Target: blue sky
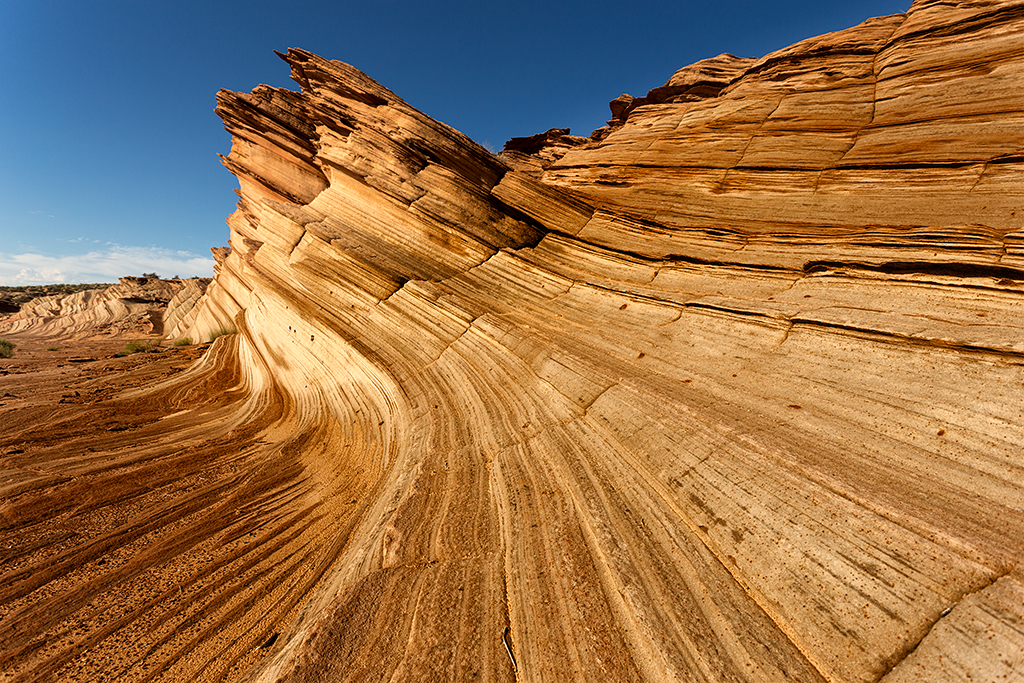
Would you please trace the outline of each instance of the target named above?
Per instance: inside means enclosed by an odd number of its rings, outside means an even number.
[[[810,36],[850,27],[869,17],[906,11],[911,0],[849,0],[840,4],[816,0],[668,2],[657,0],[605,3],[535,1],[430,3],[401,0],[250,2],[205,1],[0,0],[0,285],[102,281],[152,270],[165,277],[213,274],[208,248],[223,245],[229,233],[223,220],[234,210],[236,181],[216,157],[230,150],[230,139],[213,111],[217,89],[249,90],[261,83],[298,89],[273,51],[298,46],[357,66],[421,110],[497,150],[508,139],[562,126],[585,136],[609,117],[607,102],[623,92],[639,95],[665,82],[678,67],[724,52],[757,57]]]

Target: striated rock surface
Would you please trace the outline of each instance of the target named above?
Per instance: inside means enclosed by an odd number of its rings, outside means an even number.
[[[74,417],[65,411],[45,433],[31,426],[32,404],[12,409],[0,447],[10,477],[2,516],[7,551],[0,600],[0,666],[12,679],[333,681],[398,680],[816,681],[1005,680],[1024,670],[1024,251],[1024,2],[918,2],[902,15],[880,18],[750,61],[724,56],[682,70],[640,101],[616,99],[611,130],[580,141],[557,129],[513,144],[507,162],[416,110],[355,68],[293,48],[284,56],[302,93],[261,86],[249,94],[221,92],[217,107],[235,141],[225,163],[239,178],[241,197],[213,284],[174,331],[200,340],[230,329],[193,368],[89,406],[92,412],[144,410],[128,443],[99,434],[54,441]]]
[[[162,325],[164,336],[170,339],[181,339],[192,325],[200,310],[197,305],[202,298],[211,282],[210,278],[193,278],[180,281],[181,287],[177,289],[167,303],[167,307],[163,314]]]

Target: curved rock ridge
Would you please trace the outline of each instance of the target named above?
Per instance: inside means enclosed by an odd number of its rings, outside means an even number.
[[[20,426],[1,441],[13,494],[3,508],[3,532],[30,555],[0,583],[0,661],[12,679],[330,681],[1002,681],[1024,670],[1024,267],[1023,2],[932,1],[741,64],[729,58],[678,72],[662,100],[633,107],[607,135],[569,143],[557,128],[503,160],[420,112],[351,66],[293,48],[283,56],[302,92],[267,87],[218,95],[218,111],[235,140],[225,163],[240,179],[240,198],[213,282],[176,333],[204,340],[229,330],[193,368],[89,406],[95,420],[146,408],[164,419],[133,425],[131,444],[100,435],[54,442],[72,418],[64,411],[47,431]],[[76,509],[65,502],[92,482],[105,482]],[[66,531],[81,517],[84,541]],[[61,527],[39,521],[57,512]]]

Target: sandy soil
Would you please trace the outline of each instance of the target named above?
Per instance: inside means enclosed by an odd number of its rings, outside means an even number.
[[[281,415],[281,403],[270,400],[250,401],[232,368],[233,336],[208,344],[114,357],[127,340],[57,341],[7,335],[18,344],[15,357],[0,362],[0,681],[125,681],[175,679],[216,680],[250,666],[272,651],[280,626],[318,576],[322,563],[311,562],[309,538],[323,523],[325,515],[303,501],[302,466],[259,436]]]

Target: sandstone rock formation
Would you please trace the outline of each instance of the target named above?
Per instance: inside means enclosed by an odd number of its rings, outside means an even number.
[[[544,133],[526,137],[510,139],[505,145],[501,155],[503,160],[514,169],[532,176],[538,177],[572,148],[603,137],[608,128],[604,127],[588,138],[570,135],[570,129],[551,129]]]
[[[205,291],[210,279],[166,280],[142,277],[122,277],[118,284],[103,288],[84,290],[70,294],[45,296],[32,299],[6,315],[0,315],[0,333],[30,333],[37,336],[70,338],[100,335],[112,336],[164,334],[165,316],[168,329],[175,328],[189,313]]]
[[[235,141],[225,163],[240,179],[240,199],[214,281],[179,331],[199,340],[228,329],[196,367],[111,401],[159,404],[163,419],[135,426],[130,445],[97,436],[58,443],[26,426],[1,441],[7,467],[20,468],[4,510],[5,540],[26,529],[34,564],[14,566],[0,594],[3,668],[20,680],[111,675],[121,680],[818,681],[1005,680],[1024,672],[1024,250],[1024,1],[915,2],[906,14],[874,19],[749,62],[725,56],[684,69],[641,101],[619,97],[612,105],[614,126],[582,141],[557,130],[514,145],[506,163],[351,67],[294,48],[283,56],[302,92],[266,87],[218,96],[218,109]],[[77,542],[39,520],[52,509],[89,528]],[[61,500],[98,480],[111,483],[78,509]]]
[[[169,339],[183,339],[199,312],[197,305],[206,291],[211,281],[209,278],[192,278],[180,281],[180,286],[168,302],[162,318],[162,333]]]

